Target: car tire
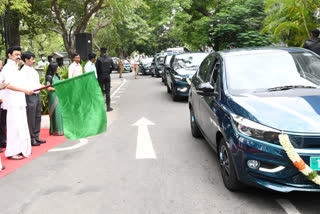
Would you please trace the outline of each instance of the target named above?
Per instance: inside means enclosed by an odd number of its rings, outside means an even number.
[[[167,84],[167,93],[171,93],[171,90]]]
[[[196,121],[196,120],[192,107],[190,110],[190,123],[192,136],[196,138],[202,138],[203,136],[200,130]]]
[[[240,190],[244,188],[244,185],[238,181],[233,160],[232,159],[231,153],[224,139],[221,139],[220,143],[219,144],[219,149],[218,153],[220,165],[221,174],[225,187],[231,191],[236,191]]]
[[[178,101],[178,97],[179,98],[177,94],[176,96],[176,91],[173,86],[172,84],[171,87],[171,94],[173,101]]]

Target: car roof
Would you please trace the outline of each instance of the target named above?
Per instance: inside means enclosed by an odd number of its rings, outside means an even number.
[[[185,53],[181,53],[173,54],[177,56],[182,55],[195,54],[210,54],[206,52],[183,52]]]
[[[294,47],[253,47],[251,48],[238,48],[227,50],[219,51],[218,53],[223,56],[234,56],[249,55],[265,53],[271,53],[292,52],[307,52],[308,50],[302,48]]]

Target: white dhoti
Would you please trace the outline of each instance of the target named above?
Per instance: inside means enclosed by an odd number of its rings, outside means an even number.
[[[29,130],[27,121],[26,108],[25,106],[18,106],[14,107],[10,106],[11,107],[7,109],[7,145],[5,153],[5,156],[8,157],[22,153],[25,157],[28,157],[31,153],[31,142]]]

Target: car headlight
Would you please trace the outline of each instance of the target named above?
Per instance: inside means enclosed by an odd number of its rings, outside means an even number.
[[[247,136],[260,140],[275,144],[279,144],[278,136],[281,134],[281,131],[263,125],[247,119],[237,115],[232,114],[232,120],[234,124],[236,129],[241,133]]]

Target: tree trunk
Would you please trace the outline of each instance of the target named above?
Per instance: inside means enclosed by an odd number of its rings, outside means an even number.
[[[20,37],[19,26],[20,22],[19,15],[17,12],[11,10],[9,13],[9,26],[8,35],[9,33],[8,43],[9,47],[16,45],[19,45],[20,47]]]

